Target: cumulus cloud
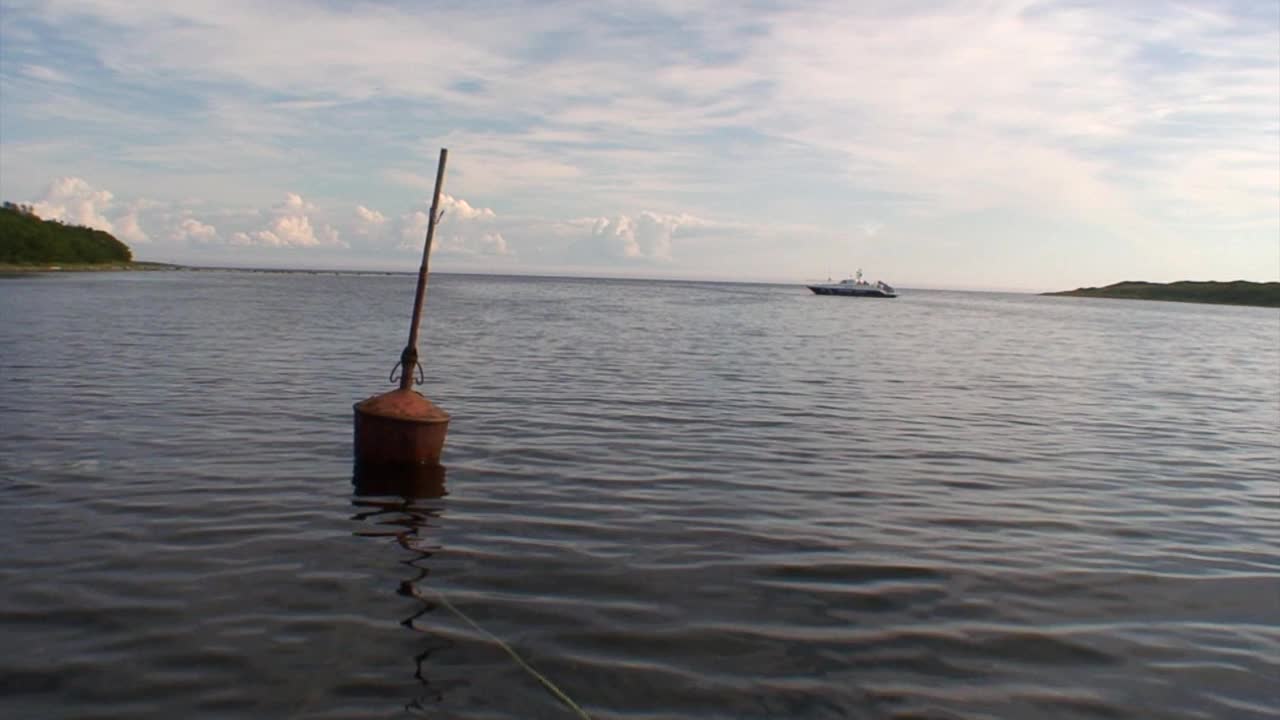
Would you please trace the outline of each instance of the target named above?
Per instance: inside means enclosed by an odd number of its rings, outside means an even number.
[[[192,218],[185,218],[172,230],[169,236],[171,240],[201,243],[209,243],[217,240],[218,235],[215,227]]]
[[[1229,242],[1231,263],[1186,261],[1195,273],[1234,275],[1238,266],[1276,267],[1280,31],[1272,4],[1195,0],[1176,4],[941,0],[920,4],[814,2],[725,5],[662,3],[650,10],[683,29],[671,34],[664,23],[625,24],[584,4],[549,12],[532,5],[495,16],[467,3],[423,12],[409,5],[354,15],[326,2],[290,4],[296,32],[280,35],[275,5],[259,4],[78,2],[5,6],[17,27],[52,22],[111,72],[93,98],[51,85],[60,73],[74,75],[77,61],[14,48],[15,55],[49,65],[14,65],[18,91],[6,109],[20,125],[56,119],[68,129],[56,143],[10,143],[4,148],[11,185],[22,186],[74,156],[103,169],[121,158],[85,146],[129,147],[128,173],[164,177],[170,191],[205,196],[225,209],[289,184],[300,166],[281,161],[301,151],[370,180],[429,193],[436,146],[463,148],[449,171],[454,187],[504,198],[501,218],[481,219],[482,208],[446,204],[442,251],[457,237],[498,250],[509,240],[531,257],[536,242],[550,241],[558,252],[576,242],[600,264],[669,259],[710,270],[724,264],[680,246],[694,229],[662,215],[635,215],[635,208],[682,207],[698,214],[745,218],[743,234],[758,239],[789,223],[814,221],[818,233],[876,245],[890,231],[849,222],[828,208],[844,204],[893,228],[894,237],[919,237],[921,272],[953,270],[931,228],[970,223],[997,248],[1024,242],[1045,247],[1040,278],[1064,283],[1050,257],[1074,251],[1075,238],[1144,237],[1147,250],[1115,252],[1115,272],[1144,274],[1144,263],[1199,257],[1196,248]],[[387,215],[351,216],[354,197],[330,217],[297,206],[289,217],[201,215],[246,245],[324,242],[323,217],[390,259],[403,241],[420,253],[426,209],[392,206]],[[809,245],[788,248],[789,268],[774,244],[762,242],[749,262],[743,244],[734,245],[742,264],[790,270],[828,255],[811,233]],[[143,82],[162,95],[201,96],[160,117],[99,99],[128,95],[130,83]],[[369,117],[365,100],[375,96],[402,109],[352,157],[341,140]],[[550,56],[505,39],[565,32],[576,39]],[[622,212],[630,215],[588,219],[558,236],[545,229],[560,219]],[[125,222],[92,200],[87,214],[124,232]],[[997,272],[1023,279],[1036,270],[1021,256]],[[416,154],[404,140],[420,136],[423,112],[434,119]],[[378,37],[358,54],[334,39]],[[415,69],[440,57],[447,72],[422,74]],[[151,234],[164,239],[175,212]],[[1056,232],[1023,232],[1028,223]]]
[[[465,200],[442,193],[440,200],[440,209],[442,216],[447,215],[453,220],[469,221],[476,220],[493,220],[496,216],[493,210],[486,208],[476,208],[472,206]]]
[[[356,206],[356,214],[359,221],[368,225],[379,226],[385,223],[387,219],[381,212],[367,208],[362,205]]]
[[[644,211],[636,215],[621,215],[613,217],[586,218],[578,220],[575,225],[590,225],[590,237],[586,244],[579,242],[577,250],[589,249],[609,257],[642,260],[672,261],[672,241],[677,231],[682,228],[702,228],[711,226],[709,222],[687,214],[673,215]]]
[[[106,212],[112,207],[114,196],[110,191],[96,189],[83,179],[76,177],[61,177],[56,179],[49,185],[41,199],[32,203],[34,212],[42,218],[62,221],[71,224],[82,225],[110,232],[114,229],[114,225],[106,216]]]
[[[120,240],[130,244],[144,244],[150,242],[151,237],[142,227],[140,212],[156,207],[153,201],[137,199],[120,208],[113,192],[95,187],[80,177],[60,177],[51,182],[40,199],[31,202],[33,211],[42,218],[95,228],[111,233]]]
[[[515,255],[500,232],[486,232],[477,234],[448,234],[437,239],[438,241],[432,252],[438,251],[443,253],[467,256],[479,256],[498,257]]]
[[[141,227],[139,221],[139,209],[135,204],[125,214],[117,218],[115,225],[115,236],[126,243],[143,244],[150,242],[150,237]]]
[[[316,210],[315,206],[307,202],[297,193],[286,193],[285,201],[272,208],[272,217],[264,228],[253,231],[241,231],[232,234],[230,240],[233,245],[287,248],[318,247],[348,247],[340,238],[338,231],[328,224],[313,226],[309,215]]]
[[[381,212],[361,205],[357,205],[354,212],[354,218],[351,227],[351,232],[354,236],[365,239],[377,239],[383,236],[390,220]]]
[[[511,256],[515,254],[500,231],[493,227],[498,217],[492,209],[473,206],[465,200],[442,193],[440,200],[440,221],[437,226],[432,253],[466,256]],[[427,210],[415,209],[401,216],[398,223],[399,245],[401,249],[420,252],[428,226],[429,214]]]
[[[401,216],[398,223],[399,229],[399,247],[403,249],[413,249],[422,245],[428,225],[428,213],[420,210],[410,212]]]

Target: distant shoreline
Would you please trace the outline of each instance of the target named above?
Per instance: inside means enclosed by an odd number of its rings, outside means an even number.
[[[95,272],[148,271],[183,270],[194,269],[186,266],[165,263],[141,261],[129,262],[83,263],[49,263],[27,264],[0,263],[0,273],[11,274],[45,273],[58,272]]]
[[[986,292],[1002,294],[1035,294],[1049,296],[1147,300],[1280,308],[1280,282],[1219,281],[1183,281],[1163,284],[1140,281],[1124,281],[1103,287],[1086,287],[1073,290],[1034,293],[1012,290],[980,290],[934,289],[939,292]],[[211,265],[194,265],[148,261],[98,263],[49,263],[27,264],[0,263],[0,278],[55,273],[158,271],[215,272],[269,274],[397,276],[414,276],[417,271],[401,270],[265,267],[235,267]],[[709,283],[790,286],[798,284],[791,281],[740,281],[719,279],[655,278],[550,274],[501,273],[457,271],[438,271],[432,274],[449,275],[551,279],[578,281],[606,280],[632,282]]]
[[[1149,300],[1268,307],[1280,307],[1280,282],[1260,283],[1240,280],[1228,282],[1208,281],[1183,281],[1165,284],[1140,281],[1125,281],[1102,287],[1089,287],[1066,291],[1042,293],[1042,295],[1120,299]]]
[[[231,267],[190,265],[145,261],[102,263],[54,263],[22,264],[0,263],[0,276],[60,273],[158,271],[255,273],[268,274],[353,275],[417,275],[416,271],[355,270]]]

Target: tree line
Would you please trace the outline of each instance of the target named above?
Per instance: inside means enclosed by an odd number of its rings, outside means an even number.
[[[1102,287],[1091,287],[1045,294],[1091,297],[1156,300],[1280,307],[1280,282],[1254,282],[1237,280],[1228,282],[1210,281],[1182,281],[1165,284],[1140,281],[1126,281]]]
[[[105,231],[77,225],[68,225],[56,220],[44,220],[38,217],[30,205],[4,202],[0,210],[0,263],[17,265],[58,263],[77,264],[127,263],[133,261],[129,247]]]

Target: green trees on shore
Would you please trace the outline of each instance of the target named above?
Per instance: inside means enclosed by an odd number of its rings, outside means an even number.
[[[55,220],[43,220],[35,215],[30,206],[4,202],[0,210],[0,264],[31,265],[56,263],[87,264],[128,263],[133,260],[129,247],[107,232],[77,225],[67,225]]]

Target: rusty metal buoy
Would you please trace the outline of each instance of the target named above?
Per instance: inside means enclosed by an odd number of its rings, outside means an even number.
[[[428,276],[428,266],[435,228],[439,218],[438,211],[447,157],[447,149],[441,149],[423,256],[418,278],[409,339],[391,376],[393,382],[398,381],[399,387],[389,392],[368,398],[354,405],[354,452],[357,466],[367,468],[438,464],[445,440],[450,416],[413,388],[414,384],[423,382],[423,374],[418,358],[417,341]]]

